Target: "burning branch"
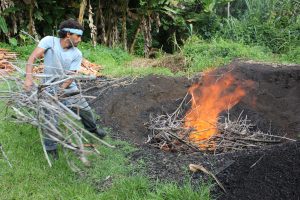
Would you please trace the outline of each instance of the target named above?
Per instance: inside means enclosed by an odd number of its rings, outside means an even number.
[[[248,120],[246,115],[243,119],[242,112],[236,120],[230,119],[229,110],[240,101],[240,99],[246,95],[246,91],[252,88],[254,84],[249,80],[244,80],[241,82],[228,72],[216,81],[212,72],[210,72],[201,78],[202,82],[192,85],[189,90],[191,98],[191,107],[184,116],[185,112],[184,108],[188,106],[186,102],[187,95],[176,110],[171,114],[165,114],[154,117],[150,116],[148,127],[151,131],[152,135],[148,137],[147,143],[164,150],[170,150],[179,151],[183,148],[178,144],[186,144],[184,146],[194,150],[209,151],[215,153],[219,153],[237,150],[259,148],[266,145],[282,142],[288,140],[295,141],[288,138],[274,135],[260,131],[253,131],[255,126]],[[228,116],[221,121],[219,115],[228,108]]]
[[[216,153],[226,152],[236,150],[259,148],[266,145],[278,143],[288,140],[296,141],[292,139],[270,134],[272,133],[265,133],[261,131],[252,131],[254,127],[247,118],[248,117],[242,118],[242,112],[237,120],[230,120],[229,113],[223,122],[219,119],[215,128],[219,132],[206,139],[197,141],[189,140],[191,134],[196,135],[200,135],[208,129],[194,131],[194,129],[184,127],[183,123],[184,121],[184,111],[183,107],[188,106],[183,104],[186,100],[186,95],[179,107],[171,114],[166,114],[155,117],[150,116],[150,119],[147,125],[153,134],[148,136],[147,143],[155,147],[165,150],[173,150],[177,151],[184,150],[179,144],[183,144],[193,150],[210,151]]]

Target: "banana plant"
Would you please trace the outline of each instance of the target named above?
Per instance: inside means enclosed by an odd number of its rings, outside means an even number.
[[[8,33],[8,30],[6,22],[4,17],[2,16],[0,16],[0,28],[3,33],[6,34]]]

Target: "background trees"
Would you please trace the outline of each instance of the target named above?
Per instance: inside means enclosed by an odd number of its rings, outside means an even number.
[[[249,44],[254,43],[269,47],[275,53],[285,52],[299,45],[300,37],[300,3],[296,0],[268,0],[264,1],[254,0],[81,0],[73,1],[67,0],[63,1],[51,0],[1,0],[0,7],[0,40],[16,44],[16,41],[26,43],[27,39],[21,31],[25,31],[37,39],[47,35],[55,35],[59,24],[63,19],[72,18],[78,19],[85,27],[84,41],[92,40],[93,44],[99,43],[111,47],[120,46],[130,52],[143,52],[147,58],[152,48],[160,48],[168,52],[173,52],[189,37],[195,34],[204,39],[220,37],[243,42]]]

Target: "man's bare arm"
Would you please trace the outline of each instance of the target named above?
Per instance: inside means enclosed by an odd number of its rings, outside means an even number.
[[[38,47],[37,46],[30,56],[27,62],[26,67],[26,77],[24,85],[24,89],[27,91],[29,91],[31,89],[33,82],[32,73],[33,65],[35,61],[37,58],[41,58],[44,55],[45,49]]]
[[[65,89],[68,88],[73,81],[73,79],[70,79],[64,82],[63,83],[61,86],[61,89]]]

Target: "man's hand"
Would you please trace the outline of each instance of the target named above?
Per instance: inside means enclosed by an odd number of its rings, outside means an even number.
[[[33,83],[32,77],[26,77],[23,87],[26,92],[29,92],[31,90]]]
[[[0,64],[8,64],[8,61],[6,59],[2,59],[1,61],[0,59]]]

